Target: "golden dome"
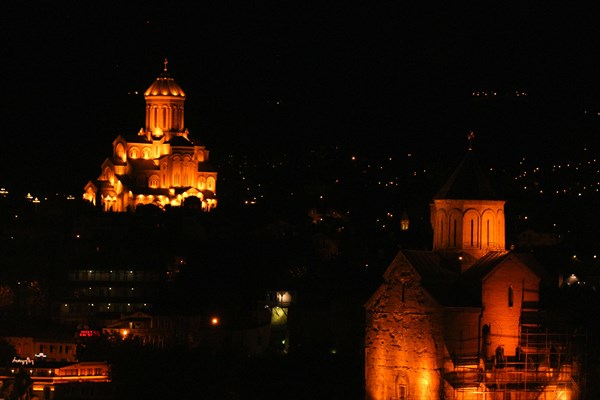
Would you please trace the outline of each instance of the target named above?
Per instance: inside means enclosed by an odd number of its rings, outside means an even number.
[[[185,92],[181,88],[175,81],[167,72],[167,60],[165,60],[165,64],[163,72],[152,84],[145,92],[144,95],[145,97],[152,96],[173,96],[185,98]]]

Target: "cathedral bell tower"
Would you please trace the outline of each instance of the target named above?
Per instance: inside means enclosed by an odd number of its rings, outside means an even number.
[[[505,251],[505,229],[504,200],[499,199],[492,189],[484,172],[479,165],[475,157],[472,142],[474,136],[472,132],[468,135],[469,143],[467,154],[442,188],[434,197],[430,207],[430,215],[433,232],[433,251],[455,253],[464,257],[463,265],[465,269],[490,251]]]
[[[146,103],[145,134],[151,135],[154,140],[161,139],[165,134],[167,142],[172,136],[187,136],[184,123],[184,109],[185,93],[172,77],[168,74],[167,67],[168,62],[165,58],[163,72],[144,93]]]

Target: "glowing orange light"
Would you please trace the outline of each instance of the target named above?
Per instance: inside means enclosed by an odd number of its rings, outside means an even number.
[[[219,323],[219,319],[217,317],[214,317],[211,319],[211,323],[214,327],[214,325],[218,325]]]

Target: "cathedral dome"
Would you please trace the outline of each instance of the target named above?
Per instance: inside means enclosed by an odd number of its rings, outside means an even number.
[[[173,96],[185,98],[185,93],[172,77],[168,74],[167,69],[167,60],[165,60],[163,73],[159,76],[145,92],[144,95],[145,97],[154,96]]]
[[[173,96],[185,98],[185,93],[172,77],[171,77],[165,72],[159,76],[153,83],[145,92],[144,95],[145,97],[152,96]]]

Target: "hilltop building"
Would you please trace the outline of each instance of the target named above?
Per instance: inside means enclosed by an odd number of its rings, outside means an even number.
[[[430,205],[430,219],[433,230],[433,251],[400,250],[383,275],[384,281],[366,303],[365,368],[365,392],[367,400],[444,399],[468,400],[509,399],[578,399],[580,395],[580,365],[574,355],[578,339],[576,335],[553,331],[540,312],[540,302],[547,278],[545,271],[531,254],[505,249],[505,230],[504,201],[497,197],[479,166],[471,146],[465,157]]]
[[[184,123],[184,105],[186,94],[169,74],[165,60],[164,71],[144,93],[146,104],[145,126],[135,135],[126,137],[119,135],[113,142],[113,153],[101,165],[101,175],[96,179],[85,184],[83,198],[102,207],[105,212],[117,212],[134,211],[138,205],[152,204],[162,209],[167,206],[182,206],[186,201],[190,201],[191,207],[198,207],[207,212],[217,206],[216,191],[217,173],[209,166],[209,151],[195,139],[191,137]]]

